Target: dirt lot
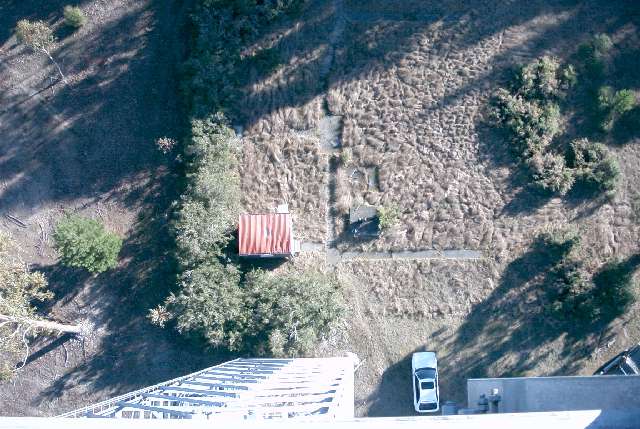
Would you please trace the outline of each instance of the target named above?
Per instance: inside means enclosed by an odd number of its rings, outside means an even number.
[[[63,1],[27,2],[16,0],[0,4],[0,228],[11,232],[24,249],[26,260],[45,271],[57,298],[49,305],[54,318],[70,323],[89,321],[95,324],[95,336],[81,345],[65,337],[40,341],[24,370],[11,382],[0,385],[0,415],[53,415],[203,366],[214,358],[194,353],[170,332],[151,327],[144,318],[147,309],[162,298],[171,282],[171,263],[166,250],[171,248],[166,226],[167,207],[174,196],[173,177],[167,172],[170,161],[155,148],[154,140],[160,136],[180,137],[182,116],[176,100],[176,68],[182,44],[177,26],[182,13],[179,3],[147,1],[80,1],[89,22],[74,34],[61,28]],[[100,219],[126,240],[118,269],[92,278],[58,266],[50,243],[51,228],[66,209]],[[56,84],[55,70],[45,59],[17,46],[11,32],[21,18],[44,19],[54,25],[60,41],[53,52],[69,79],[69,85]],[[6,218],[7,213],[25,224],[24,228]]]
[[[576,225],[584,238],[583,257],[594,270],[608,259],[636,254],[640,235],[637,218],[640,151],[637,139],[610,146],[620,161],[623,179],[614,200],[541,199],[527,191],[503,140],[485,125],[485,105],[493,90],[503,83],[505,67],[549,53],[563,57],[597,32],[608,32],[619,46],[633,46],[638,37],[639,9],[633,1],[352,1],[313,1],[299,18],[287,18],[244,54],[264,51],[269,67],[256,67],[231,114],[243,133],[243,203],[249,211],[271,210],[279,202],[290,203],[302,239],[322,243],[335,223],[340,234],[341,220],[334,205],[342,199],[400,206],[401,225],[374,242],[356,244],[338,239],[340,250],[390,250],[469,249],[483,252],[480,260],[336,260],[332,269],[322,252],[302,256],[295,264],[337,270],[352,309],[342,329],[318,349],[322,355],[355,351],[362,362],[356,377],[357,414],[374,416],[411,414],[410,353],[426,348],[436,350],[440,359],[442,398],[464,401],[466,377],[505,375],[587,374],[614,353],[640,339],[637,304],[627,315],[594,332],[574,331],[546,319],[539,309],[545,303],[536,279],[548,268],[538,254],[527,249],[538,231],[551,225]],[[167,331],[153,329],[144,321],[144,311],[166,294],[171,265],[166,254],[166,209],[172,195],[167,163],[152,146],[155,137],[180,135],[179,108],[176,103],[173,44],[179,43],[175,25],[182,11],[156,1],[83,2],[91,22],[78,33],[64,35],[56,52],[72,83],[67,87],[48,87],[54,72],[45,62],[16,46],[9,31],[21,17],[37,17],[59,22],[62,3],[48,1],[46,11],[15,1],[0,5],[0,133],[6,137],[0,144],[0,209],[26,222],[24,229],[3,218],[2,228],[11,230],[26,248],[30,261],[47,271],[58,297],[52,314],[68,322],[90,317],[97,325],[95,340],[86,344],[52,342],[13,383],[0,387],[0,404],[4,414],[53,414],[203,366],[216,359],[193,351]],[[56,267],[47,234],[65,208],[102,218],[110,227],[127,237],[122,263],[115,272],[92,279]],[[335,172],[329,160],[347,147],[352,158]],[[621,75],[626,85],[638,90],[637,74]],[[342,148],[331,145],[337,136]]]

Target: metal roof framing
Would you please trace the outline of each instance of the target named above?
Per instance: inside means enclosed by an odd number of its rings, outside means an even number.
[[[301,417],[316,419],[353,418],[353,362],[351,358],[339,358],[297,359],[237,359],[159,384],[142,389],[90,406],[57,417],[121,418],[134,419],[214,419],[218,418],[259,419],[276,419]]]

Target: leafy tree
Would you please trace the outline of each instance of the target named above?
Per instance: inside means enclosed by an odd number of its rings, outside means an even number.
[[[215,114],[204,120],[195,120],[192,124],[192,139],[186,150],[186,154],[189,159],[187,178],[189,184],[182,198],[175,227],[179,259],[184,266],[191,267],[218,255],[230,239],[230,234],[237,221],[240,204],[240,186],[238,170],[238,151],[234,133],[229,127],[223,115]]]
[[[81,8],[74,6],[68,5],[64,7],[63,13],[65,25],[74,28],[79,28],[83,26],[86,22],[86,17],[83,12]]]
[[[36,52],[45,54],[55,66],[62,79],[65,83],[67,82],[66,78],[60,67],[51,54],[51,51],[56,41],[53,31],[44,21],[31,21],[24,19],[18,22],[15,31],[16,37],[19,42],[24,44]]]
[[[243,292],[239,285],[240,277],[238,270],[232,265],[224,265],[216,260],[198,265],[195,269],[186,271],[181,275],[179,292],[168,297],[163,305],[151,311],[149,317],[154,324],[162,326],[170,320],[175,319],[176,329],[181,333],[200,335],[212,346],[238,350],[243,346],[242,340],[246,323],[246,317],[247,313],[244,307]]]
[[[9,236],[4,233],[0,232],[0,354],[3,358],[0,362],[0,380],[9,378],[16,369],[10,365],[19,359],[23,360],[22,367],[29,353],[29,340],[38,333],[63,332],[81,334],[83,330],[82,326],[65,325],[42,319],[31,304],[34,301],[44,301],[52,298],[53,294],[47,289],[47,281],[42,273],[29,271],[26,264],[19,256],[19,250]]]
[[[249,311],[246,335],[256,354],[270,354],[276,356],[295,356],[308,354],[319,339],[328,334],[333,326],[343,313],[344,306],[338,283],[334,277],[319,273],[290,273],[275,275],[258,270],[248,274],[245,286],[246,291],[245,304]]]
[[[241,350],[261,355],[288,356],[303,355],[311,351],[314,344],[327,333],[342,314],[343,306],[341,295],[335,278],[320,273],[291,273],[276,275],[257,270],[247,274],[244,284],[240,286],[240,275],[235,267],[214,261],[185,272],[181,277],[180,292],[169,296],[163,305],[151,310],[149,317],[154,324],[161,326],[174,319],[178,332],[202,336],[210,345],[236,351]]]
[[[117,265],[117,258],[122,246],[122,240],[116,235],[105,230],[104,226],[95,220],[75,215],[66,215],[63,219],[58,223],[53,234],[54,246],[60,255],[62,263],[67,266],[84,268],[93,273],[100,273]]]

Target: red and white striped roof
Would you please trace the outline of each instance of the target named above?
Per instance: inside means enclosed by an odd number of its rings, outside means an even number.
[[[239,220],[239,254],[242,256],[259,255],[290,255],[292,252],[292,221],[290,213],[272,213],[268,214],[241,214]]]

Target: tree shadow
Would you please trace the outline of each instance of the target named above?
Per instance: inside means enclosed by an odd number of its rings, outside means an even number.
[[[172,7],[141,3],[96,31],[93,27],[81,38],[75,38],[62,42],[54,55],[69,77],[70,83],[66,85],[59,84],[47,91],[39,87],[37,69],[21,77],[5,68],[2,73],[13,74],[12,79],[21,79],[13,91],[3,93],[2,104],[8,106],[2,113],[1,132],[6,137],[0,147],[2,155],[0,179],[8,183],[1,196],[3,208],[8,211],[30,212],[54,201],[68,203],[83,197],[98,199],[115,198],[126,202],[130,190],[133,201],[138,188],[129,184],[138,182],[164,161],[152,142],[157,138],[181,127],[177,95],[177,65],[182,49],[174,43],[164,46],[161,33],[172,27],[165,12]],[[37,123],[38,127],[29,127],[28,123]],[[8,53],[21,52],[17,47]],[[21,86],[28,92],[17,90]]]
[[[55,305],[66,305],[72,302],[80,291],[80,285],[84,285],[92,278],[91,274],[83,270],[66,267],[58,263],[59,264],[49,265],[33,264],[33,269],[44,274],[48,281],[48,288],[54,295],[54,299],[40,303],[37,306],[40,312],[45,314],[50,312]]]
[[[81,210],[99,203],[107,207],[120,207],[138,215],[125,238],[117,268],[95,276],[57,264],[37,266],[49,279],[56,298],[40,307],[53,318],[73,323],[89,321],[96,329],[87,343],[88,358],[69,368],[61,369],[54,352],[62,337],[47,344],[40,339],[29,362],[30,372],[18,376],[30,381],[17,398],[6,399],[26,404],[22,411],[33,415],[45,403],[56,400],[60,411],[80,407],[78,401],[91,402],[200,369],[222,359],[225,353],[206,350],[201,344],[178,335],[172,330],[153,327],[146,318],[149,309],[161,302],[176,286],[176,264],[173,251],[175,245],[169,225],[172,215],[172,203],[180,193],[181,179],[169,171],[170,164],[155,148],[154,139],[164,135],[181,136],[188,127],[178,94],[177,67],[184,51],[181,39],[175,35],[185,15],[186,3],[135,2],[112,15],[112,19],[96,27],[83,28],[84,36],[62,40],[55,55],[70,77],[68,86],[57,85],[25,101],[21,86],[40,88],[40,76],[31,70],[9,89],[3,86],[0,97],[3,106],[0,123],[1,143],[0,180],[6,184],[0,197],[3,210],[28,216],[53,207]],[[24,17],[53,20],[64,4],[54,1],[42,6],[16,1],[3,6],[1,40],[10,50],[3,51],[1,60],[22,54],[22,50],[6,42],[15,21]],[[31,383],[33,375],[53,367],[61,375],[51,384],[41,381]]]
[[[637,106],[620,117],[615,123],[612,132],[612,139],[614,144],[623,145],[631,143],[640,138],[640,106]]]
[[[593,293],[594,297],[594,301],[598,303],[600,308],[599,318],[596,322],[600,325],[606,325],[626,312],[631,304],[635,301],[634,292],[631,290],[633,282],[633,276],[640,265],[640,254],[636,254],[631,256],[624,260],[610,262],[606,264],[594,275],[593,280],[595,287]]]
[[[2,5],[2,13],[0,16],[0,46],[4,45],[11,36],[19,19],[42,20],[49,22],[55,22],[62,18],[63,12],[63,7],[70,3],[65,0],[51,0],[44,2],[35,3],[25,2],[21,0],[5,0]],[[81,5],[88,1],[84,1],[76,2],[76,5]]]
[[[621,295],[631,303],[633,299],[620,290],[625,290],[621,285],[627,284],[640,263],[640,256],[636,255],[622,262],[604,266],[593,278],[594,289],[586,292],[588,300],[592,294],[599,309],[596,317],[575,319],[569,316],[562,318],[550,311],[550,305],[556,291],[557,267],[563,260],[566,250],[560,247],[546,245],[540,240],[536,240],[530,249],[507,266],[498,285],[487,299],[475,306],[450,342],[449,353],[443,359],[455,361],[456,372],[470,378],[523,376],[532,372],[539,376],[540,366],[547,357],[563,364],[553,370],[553,375],[568,375],[578,370],[593,351],[594,343],[610,334],[612,322],[622,314],[628,306],[620,302]]]
[[[458,331],[451,348],[450,358],[460,354],[466,349],[477,350],[472,356],[463,358],[459,368],[468,378],[473,377],[502,376],[522,373],[535,367],[535,359],[527,353],[520,353],[535,348],[556,338],[558,334],[555,329],[551,331],[537,303],[541,284],[545,282],[551,270],[561,259],[561,252],[547,252],[543,245],[537,243],[524,254],[514,260],[506,267],[498,285],[488,298],[475,306]],[[490,368],[507,354],[515,355],[515,359],[507,366],[501,367],[498,374],[489,374]]]
[[[33,362],[66,343],[74,338],[73,334],[66,333],[61,335],[57,338],[38,348],[36,352],[30,354],[24,362],[24,365],[27,366]],[[16,364],[16,368],[22,366],[22,362],[21,362]]]
[[[166,173],[157,177],[157,182],[146,190],[143,201],[144,208],[141,212],[134,229],[125,241],[119,256],[120,263],[116,269],[102,273],[92,278],[92,282],[77,284],[78,290],[59,296],[63,301],[72,296],[80,309],[80,318],[87,318],[101,334],[86,341],[100,341],[95,347],[99,350],[81,364],[68,371],[49,386],[33,400],[33,405],[38,407],[41,403],[60,399],[71,392],[86,389],[94,396],[110,396],[129,391],[194,371],[228,358],[228,354],[206,349],[197,339],[182,337],[169,327],[164,329],[153,326],[147,319],[148,310],[162,302],[168,294],[176,289],[177,266],[172,249],[173,240],[171,228],[167,221],[175,198],[175,177]],[[61,267],[55,267],[53,272],[69,272]],[[76,407],[80,404],[72,404],[70,408]]]
[[[370,404],[366,414],[370,417],[380,417],[403,416],[416,414],[413,407],[413,401],[411,363],[413,353],[423,351],[422,347],[417,349],[389,367],[383,373],[376,391],[367,398],[367,402]]]
[[[503,208],[500,215],[504,215],[514,217],[521,215],[533,214],[549,202],[554,195],[526,184],[519,188],[519,189],[511,198]]]

